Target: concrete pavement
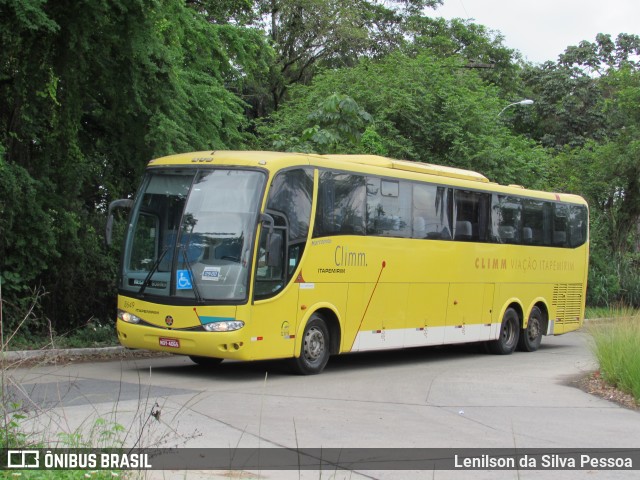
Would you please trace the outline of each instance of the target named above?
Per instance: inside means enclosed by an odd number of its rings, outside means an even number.
[[[281,362],[224,363],[212,370],[196,366],[186,357],[139,358],[104,362],[35,366],[10,370],[14,393],[30,410],[32,428],[52,435],[60,431],[90,430],[95,418],[104,418],[125,426],[127,445],[239,448],[293,447],[308,448],[564,448],[640,448],[640,414],[584,392],[575,387],[572,381],[596,368],[586,332],[574,332],[560,337],[545,337],[540,351],[502,356],[487,355],[475,346],[428,348],[347,355],[332,358],[323,374],[308,377],[292,375]],[[397,472],[393,471],[329,472],[249,472],[262,478],[507,478],[595,478],[600,479],[637,478],[637,472],[594,470],[590,471],[471,471]],[[150,478],[203,478],[212,472],[150,472]],[[216,472],[221,479],[245,474]],[[159,419],[150,415],[156,409]]]

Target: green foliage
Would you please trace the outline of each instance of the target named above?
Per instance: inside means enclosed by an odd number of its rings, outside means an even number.
[[[10,402],[7,406],[3,405],[2,409],[8,411],[3,411],[2,426],[0,429],[0,449],[23,448],[30,445],[28,437],[25,432],[22,425],[26,418],[26,415],[20,412],[20,403]]]
[[[306,127],[299,138],[295,136],[287,137],[280,135],[273,135],[273,147],[278,150],[324,153],[337,153],[358,145],[366,124],[372,122],[372,117],[360,107],[351,97],[333,93],[318,105],[317,109],[311,112],[306,119]]]
[[[537,99],[533,109],[534,115],[526,122],[521,122],[516,128],[521,129],[531,126],[532,136],[543,144],[555,147],[558,151],[554,165],[554,174],[549,176],[550,185],[554,190],[579,193],[587,199],[591,208],[591,264],[589,276],[588,299],[591,304],[604,305],[621,302],[639,306],[640,291],[637,256],[640,251],[640,156],[640,114],[637,106],[640,101],[640,73],[633,58],[640,45],[639,37],[621,34],[614,43],[608,35],[598,35],[595,43],[583,42],[577,47],[569,47],[557,65],[548,63],[538,68],[528,69],[523,77]]]
[[[235,23],[245,25],[255,19],[253,9],[255,3],[250,0],[187,0],[186,4],[205,17],[209,22],[218,24]]]
[[[143,169],[150,158],[186,150],[242,148],[251,141],[245,111],[246,105],[236,93],[269,70],[270,50],[262,33],[229,24],[210,23],[204,16],[178,0],[89,1],[81,3],[67,1],[14,0],[0,3],[0,143],[0,272],[3,281],[6,326],[14,327],[23,317],[31,302],[29,293],[42,287],[48,293],[42,300],[41,326],[50,319],[55,330],[67,330],[97,316],[103,319],[113,316],[118,251],[103,251],[104,210],[110,199],[133,195]],[[239,12],[229,1],[221,8]]]
[[[19,330],[7,340],[5,332],[5,350],[35,350],[51,348],[67,349],[76,348],[93,348],[119,346],[114,321],[102,323],[96,320],[90,320],[87,324],[73,329],[69,331],[51,332],[44,333],[33,328]]]
[[[604,114],[604,97],[597,81],[579,68],[548,62],[541,66],[525,68],[521,76],[528,91],[526,96],[535,99],[535,104],[527,110],[531,114],[526,118],[520,118],[516,125],[517,131],[525,133],[544,146],[561,150],[567,147],[581,147],[589,140],[602,140],[607,134],[607,120]]]
[[[638,67],[634,59],[640,51],[640,37],[621,33],[614,43],[609,35],[598,34],[595,42],[582,41],[578,46],[569,46],[558,62],[548,62],[540,66],[525,68],[522,73],[522,80],[528,91],[527,96],[536,99],[536,104],[529,110],[535,114],[517,125],[518,131],[526,133],[546,146],[562,149],[569,147],[582,147],[590,141],[601,142],[615,134],[620,126],[611,105],[623,92],[622,78],[630,79]]]
[[[57,260],[59,255],[53,248],[55,244],[54,227],[54,220],[47,210],[45,189],[41,183],[33,179],[24,168],[6,161],[0,151],[0,279],[3,295],[3,323],[6,330],[13,330],[25,316],[32,301],[31,287],[51,264]]]
[[[390,155],[386,147],[384,138],[376,131],[375,126],[370,125],[365,129],[360,138],[360,148],[362,153],[374,155],[386,156]]]
[[[615,249],[612,243],[612,238],[616,236],[611,230],[612,228],[610,219],[600,210],[596,204],[592,204],[590,223],[590,235],[591,249],[587,296],[589,305],[607,307],[618,305],[640,306],[640,256],[633,242],[637,242],[638,232],[629,232],[627,247],[624,252]]]
[[[21,333],[25,339],[50,328],[63,334],[85,324],[91,317],[102,323],[113,315],[118,251],[102,249],[105,208],[112,199],[133,196],[146,162],[153,157],[189,150],[262,148],[335,153],[369,153],[476,170],[499,182],[584,194],[591,206],[592,266],[589,279],[589,303],[606,304],[622,301],[639,305],[638,267],[640,207],[640,79],[638,71],[639,36],[626,34],[604,35],[568,48],[558,61],[536,66],[523,65],[517,52],[505,47],[500,33],[466,21],[425,17],[424,10],[443,3],[438,0],[351,1],[323,0],[156,0],[74,1],[8,0],[0,2],[0,267],[5,329],[27,320]],[[536,100],[532,107],[512,109],[497,117],[505,105],[525,97]]]
[[[638,346],[640,342],[640,315],[624,316],[613,314],[611,320],[596,323],[589,328],[594,340],[596,357],[600,365],[600,372],[607,382],[633,395],[640,402],[640,350]]]
[[[102,418],[97,418],[88,432],[75,431],[70,433],[59,433],[57,440],[52,445],[56,448],[82,448],[86,449],[115,448],[122,448],[125,429],[122,425]],[[3,423],[0,429],[0,449],[47,448],[49,443],[46,439],[43,441],[26,434],[27,424],[29,420],[27,415],[21,412],[21,404],[15,403],[5,404],[3,399]],[[79,479],[92,478],[96,479],[111,478],[119,476],[117,472],[98,470],[43,470],[15,470],[0,472],[0,478],[13,478],[17,477],[31,479]],[[3,475],[3,473],[10,473],[10,475]]]
[[[103,323],[95,319],[87,322],[87,324],[53,340],[56,347],[61,348],[85,348],[94,347],[113,346],[118,344],[114,322],[109,322]]]
[[[118,423],[99,417],[97,417],[87,432],[75,431],[69,433],[65,432],[58,433],[58,446],[61,448],[69,448],[73,449],[80,448],[121,448],[123,444],[126,431],[125,427]]]
[[[458,68],[465,69],[473,69],[483,81],[499,86],[506,94],[517,88],[519,66],[516,62],[520,56],[517,52],[504,46],[503,42],[504,38],[500,33],[489,30],[485,26],[472,23],[466,20],[456,19],[448,21],[442,18],[436,18],[419,15],[415,15],[410,18],[405,26],[405,35],[408,39],[407,44],[403,47],[403,51],[418,54],[424,51],[428,51],[435,57],[442,59],[455,57],[464,60]]]
[[[251,90],[247,92],[253,96],[251,103],[259,117],[278,109],[287,96],[288,89],[293,85],[308,84],[322,68],[339,68],[355,65],[361,58],[383,56],[404,46],[408,33],[405,27],[411,18],[422,15],[427,8],[435,8],[443,0],[397,0],[381,2],[374,0],[355,0],[347,2],[336,0],[255,0],[254,5],[254,15],[250,22],[245,15],[243,20],[266,31],[276,54],[265,88]]]
[[[379,60],[363,60],[356,67],[327,71],[317,76],[311,86],[300,86],[291,90],[291,101],[281,107],[259,131],[264,139],[301,138],[308,127],[308,112],[313,111],[336,91],[353,99],[359,107],[370,114],[373,120],[364,139],[370,143],[365,147],[362,136],[359,145],[334,143],[336,151],[343,153],[371,152],[371,140],[375,138],[375,151],[384,152],[393,157],[425,162],[449,165],[479,171],[500,182],[540,186],[545,179],[545,169],[549,160],[546,152],[531,141],[512,134],[497,116],[501,103],[498,90],[492,86],[484,85],[474,71],[458,69],[457,59],[439,60],[427,53],[414,56],[394,54]],[[273,148],[268,142],[264,148]]]
[[[624,68],[631,68],[636,69],[640,65],[636,59],[640,51],[640,36],[622,33],[618,35],[614,42],[610,35],[599,33],[594,42],[582,41],[576,46],[569,46],[560,57],[559,63],[568,66],[577,66],[593,74],[602,74]]]

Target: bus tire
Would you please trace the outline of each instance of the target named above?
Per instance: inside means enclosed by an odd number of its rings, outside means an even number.
[[[534,306],[528,319],[527,328],[521,329],[518,345],[518,350],[528,352],[536,351],[540,346],[542,338],[542,330],[544,321],[542,313],[538,307]]]
[[[197,356],[189,356],[190,359],[195,363],[200,366],[207,367],[214,367],[220,364],[224,360],[220,358],[207,357]]]
[[[488,343],[488,348],[491,353],[501,355],[507,355],[512,353],[518,345],[520,330],[520,322],[518,314],[513,308],[509,307],[504,314],[498,339]]]
[[[304,375],[309,375],[321,373],[327,364],[330,354],[330,337],[328,328],[324,319],[320,314],[314,313],[310,318],[305,327],[302,338],[300,356],[292,358],[292,366],[297,373]]]

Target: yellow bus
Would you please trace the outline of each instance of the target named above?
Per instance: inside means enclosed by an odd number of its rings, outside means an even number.
[[[289,359],[298,373],[311,374],[322,372],[331,354],[483,341],[496,354],[538,350],[543,335],[558,335],[580,328],[584,315],[588,261],[588,206],[580,196],[527,190],[517,185],[502,186],[473,171],[367,155],[320,155],[276,152],[210,151],[168,156],[150,161],[136,199],[114,201],[109,208],[108,238],[115,206],[131,206],[118,283],[117,335],[123,346],[186,355],[199,365],[214,365],[224,360]]]

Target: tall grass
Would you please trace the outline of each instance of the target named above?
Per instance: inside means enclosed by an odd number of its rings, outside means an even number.
[[[122,449],[141,448],[165,444],[171,438],[166,431],[156,431],[155,427],[160,425],[160,405],[149,396],[149,388],[146,397],[139,397],[136,411],[126,427],[116,421],[119,416],[130,417],[130,411],[119,412],[119,397],[113,405],[112,410],[104,416],[99,416],[99,409],[94,406],[93,411],[84,418],[69,414],[62,401],[52,407],[40,405],[37,400],[30,398],[15,372],[33,366],[22,360],[9,360],[5,355],[21,327],[31,318],[40,299],[39,294],[32,298],[30,307],[22,319],[13,329],[6,331],[3,316],[2,282],[0,277],[0,453],[10,449],[86,448],[95,449]],[[0,480],[6,478],[83,480],[87,478],[100,479],[126,478],[135,474],[124,471],[98,470],[53,470],[44,468],[36,470],[0,470]],[[93,330],[105,329],[101,324],[92,323],[89,327]],[[166,425],[170,432],[175,431],[171,425]],[[135,437],[135,443],[131,445],[130,439]],[[52,331],[48,337],[54,338]],[[53,347],[53,339],[48,346]],[[153,425],[151,419],[158,421]]]
[[[591,324],[590,331],[594,339],[595,355],[600,365],[600,373],[607,382],[624,391],[631,394],[640,402],[640,312],[621,309],[609,314],[607,318]]]

